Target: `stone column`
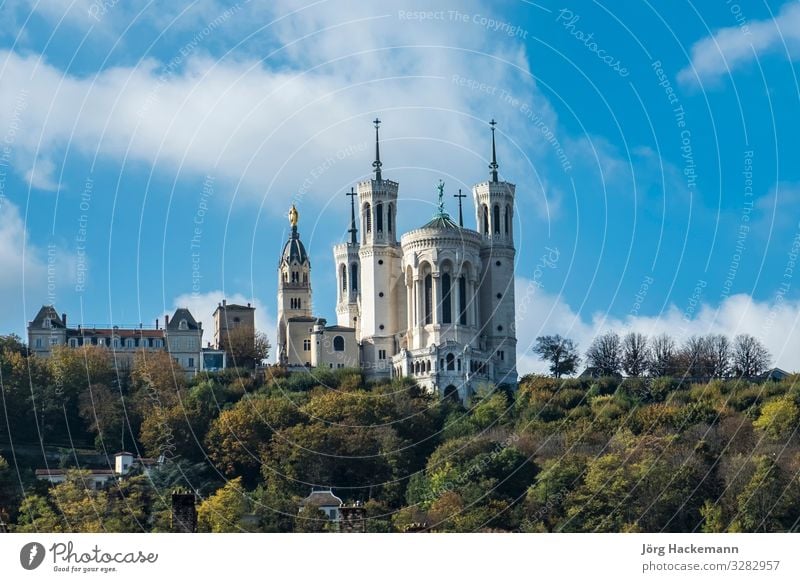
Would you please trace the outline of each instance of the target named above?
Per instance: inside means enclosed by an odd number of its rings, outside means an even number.
[[[438,272],[433,274],[432,279],[432,321],[434,325],[441,324],[441,317],[440,276]]]

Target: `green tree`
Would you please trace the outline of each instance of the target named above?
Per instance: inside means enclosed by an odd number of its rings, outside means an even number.
[[[783,397],[766,403],[762,408],[761,414],[753,424],[756,428],[763,430],[768,437],[781,442],[785,442],[794,435],[800,421],[800,410],[794,400],[788,397]]]
[[[550,365],[550,372],[555,378],[559,378],[565,375],[570,375],[574,374],[580,362],[577,346],[573,340],[557,335],[543,336],[537,337],[533,350],[542,360],[547,361]]]
[[[758,532],[785,532],[796,526],[800,517],[800,496],[796,479],[791,479],[770,457],[762,456],[755,460],[756,468],[750,480],[738,497],[738,514],[732,527],[733,531]]]
[[[198,508],[198,531],[218,533],[247,531],[243,524],[242,519],[249,509],[249,500],[246,493],[242,488],[241,478],[235,478],[213,494],[201,502]]]

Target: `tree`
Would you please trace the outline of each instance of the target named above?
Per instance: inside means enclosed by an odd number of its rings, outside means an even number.
[[[681,373],[693,378],[707,378],[711,376],[711,367],[710,347],[707,338],[700,336],[692,336],[686,340],[679,354],[679,360]]]
[[[226,343],[228,355],[231,359],[234,367],[247,368],[251,369],[259,365],[268,358],[271,347],[269,340],[263,332],[254,331],[252,327],[246,326],[240,326],[228,331],[226,335]]]
[[[766,456],[755,458],[756,469],[751,478],[738,497],[738,514],[732,529],[747,532],[781,532],[790,531],[800,517],[798,490],[796,480],[787,475],[774,460]]]
[[[769,438],[781,442],[785,442],[792,437],[796,430],[800,419],[800,410],[792,398],[785,397],[779,399],[773,400],[765,404],[758,419],[753,422],[753,426],[762,430],[766,433]]]
[[[768,351],[761,341],[749,334],[740,334],[734,339],[733,346],[733,369],[735,376],[743,378],[752,378],[757,376],[764,372],[770,364],[771,357]]]
[[[543,336],[537,337],[533,350],[541,359],[550,363],[550,372],[554,377],[559,378],[565,375],[570,375],[574,374],[580,362],[580,357],[578,353],[577,346],[571,339],[565,338],[559,335]]]
[[[642,376],[646,371],[648,367],[650,358],[650,352],[646,336],[640,333],[630,332],[623,337],[622,344],[622,354],[621,361],[622,367],[628,376],[637,377]]]
[[[246,494],[242,487],[241,478],[237,477],[209,497],[202,501],[198,508],[198,532],[227,533],[244,531],[242,519],[249,508],[249,502]]]
[[[662,334],[652,339],[650,343],[650,355],[649,370],[651,375],[655,377],[671,376],[675,374],[676,370],[676,359],[677,351],[675,342],[668,334]]]
[[[600,375],[605,376],[611,376],[619,374],[621,367],[621,342],[618,334],[612,331],[606,333],[595,338],[589,348],[586,354],[587,361],[589,365],[597,369]]]
[[[724,378],[728,376],[731,368],[731,342],[727,337],[721,334],[713,334],[706,337],[707,345],[707,353],[710,375],[715,378]]]

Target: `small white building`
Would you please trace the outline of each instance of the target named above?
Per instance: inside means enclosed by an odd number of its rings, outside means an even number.
[[[342,499],[334,495],[331,489],[322,489],[320,490],[312,490],[311,494],[301,501],[299,513],[302,513],[306,507],[314,507],[319,509],[333,522],[338,522],[340,518],[340,509],[343,504]]]

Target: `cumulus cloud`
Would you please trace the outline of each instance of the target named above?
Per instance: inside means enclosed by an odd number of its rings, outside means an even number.
[[[55,180],[54,174],[56,169],[55,164],[49,160],[44,159],[37,161],[31,169],[26,172],[25,179],[29,184],[31,188],[49,191],[56,191],[58,188],[58,184]]]
[[[659,314],[650,316],[634,315],[614,317],[602,312],[597,312],[588,317],[582,317],[558,295],[546,292],[537,281],[517,277],[516,290],[517,303],[518,369],[520,374],[547,371],[547,365],[537,359],[531,351],[537,336],[558,334],[576,340],[583,355],[594,337],[607,331],[615,331],[622,334],[632,331],[652,336],[667,332],[680,344],[692,335],[723,334],[732,337],[746,332],[760,339],[770,351],[775,365],[789,371],[800,371],[800,299],[791,301],[778,294],[769,301],[757,301],[745,294],[731,295],[717,307],[705,304],[681,307],[673,304]]]
[[[738,68],[756,60],[770,53],[784,52],[794,61],[800,56],[800,4],[792,1],[786,3],[774,18],[744,23],[719,30],[711,36],[702,39],[694,44],[691,49],[691,64],[678,72],[678,81],[688,85],[715,81]]]

